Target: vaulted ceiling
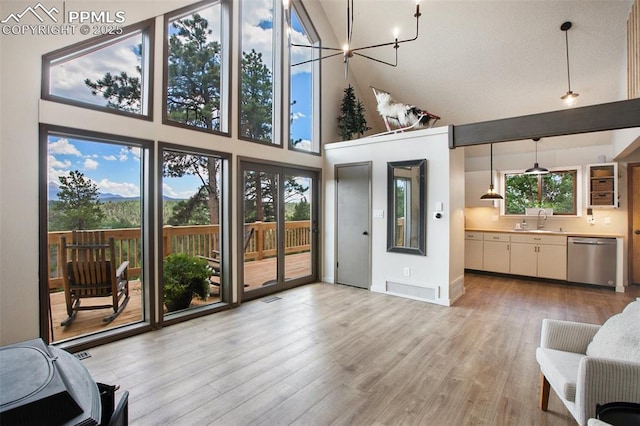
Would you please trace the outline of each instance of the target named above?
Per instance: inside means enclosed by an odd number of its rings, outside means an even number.
[[[564,109],[560,98],[567,90],[567,73],[565,34],[559,27],[565,20],[574,23],[568,34],[572,91],[579,92],[578,107],[626,99],[626,22],[632,6],[632,0],[467,0],[463,1],[439,0],[421,0],[420,38],[400,46],[398,66],[394,68],[357,57],[350,60],[350,71],[362,92],[367,109],[375,110],[375,100],[368,87],[375,86],[390,92],[397,101],[414,104],[442,117],[437,125],[462,124]],[[400,29],[400,39],[413,37],[415,29],[415,0],[354,0],[353,48],[392,40],[394,28]],[[320,3],[341,46],[346,38],[346,0],[311,0]],[[567,143],[598,144],[602,142],[602,135],[582,135],[566,139]],[[362,52],[388,61],[393,61],[393,47],[386,47]],[[342,67],[341,57],[325,60],[322,67]]]

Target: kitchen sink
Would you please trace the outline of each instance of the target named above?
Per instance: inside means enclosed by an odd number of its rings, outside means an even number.
[[[526,233],[560,233],[561,231],[542,230],[532,230],[518,229],[514,229],[514,231]]]

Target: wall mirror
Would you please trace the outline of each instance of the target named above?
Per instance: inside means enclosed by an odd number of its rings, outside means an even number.
[[[421,255],[426,255],[425,217],[426,189],[426,159],[395,162],[388,162],[387,194],[388,198],[387,209],[388,213],[387,234],[387,251]]]

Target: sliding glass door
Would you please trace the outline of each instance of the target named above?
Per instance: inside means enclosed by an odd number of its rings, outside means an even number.
[[[250,162],[242,162],[241,168],[242,178],[242,218],[238,238],[242,245],[239,249],[243,261],[240,276],[243,287],[243,301],[317,280],[317,201],[318,173],[314,171]]]

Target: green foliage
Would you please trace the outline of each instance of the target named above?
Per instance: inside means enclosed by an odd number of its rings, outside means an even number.
[[[171,215],[166,222],[169,225],[175,226],[196,225],[207,225],[211,223],[208,209],[206,192],[202,189],[188,200],[180,200],[173,206]]]
[[[241,69],[242,76],[241,80],[240,109],[240,136],[269,143],[272,139],[272,115],[273,107],[272,103],[273,91],[272,73],[262,61],[262,54],[253,49],[248,53],[243,51]]]
[[[244,176],[244,201],[245,223],[252,223],[256,221],[272,222],[276,221],[278,184],[277,175],[271,173],[251,171],[245,171]],[[284,185],[284,196],[285,206],[290,200],[307,192],[309,188],[298,182],[294,176],[287,176]]]
[[[210,273],[208,269],[206,260],[182,253],[173,253],[166,257],[163,262],[163,266],[164,302],[170,312],[188,307],[190,302],[193,297],[197,296],[204,300],[207,296],[209,291],[209,285],[208,280]],[[175,304],[187,300],[186,306],[180,306]]]
[[[133,228],[140,227],[141,221],[140,199],[135,200],[109,201],[101,203],[101,205],[104,216],[101,227],[107,229],[112,229]]]
[[[526,208],[553,208],[555,214],[576,214],[575,199],[575,172],[569,171],[567,172],[553,172],[542,175],[506,174],[505,209],[505,214],[524,215]]]
[[[346,89],[345,87],[340,109],[340,113],[338,117],[338,126],[340,135],[343,140],[351,140],[355,134],[358,138],[359,137],[371,128],[367,126],[366,120],[364,115],[365,109],[361,101],[356,98],[354,89],[350,84]]]
[[[293,210],[291,214],[287,216],[287,220],[291,221],[310,220],[311,215],[310,212],[310,204],[305,197],[301,197],[303,198],[297,203],[293,204]]]
[[[188,175],[196,176],[201,183],[195,194],[187,201],[180,202],[178,206],[174,206],[171,213],[164,212],[164,223],[172,225],[215,224],[219,223],[219,201],[218,172],[220,165],[220,160],[204,155],[195,155],[172,151],[165,151],[163,159],[163,176],[178,178]]]
[[[183,18],[172,23],[173,28],[178,31],[169,37],[167,92],[167,112],[170,120],[191,126],[213,130],[220,130],[221,47],[218,41],[207,41],[207,36],[212,33],[207,20],[196,13],[191,19]]]
[[[104,217],[99,199],[97,185],[89,179],[85,178],[84,174],[77,170],[69,172],[69,176],[59,176],[60,185],[58,195],[59,201],[51,204],[51,214],[50,231],[70,230],[95,229],[99,228]]]
[[[102,79],[99,79],[94,82],[89,79],[85,79],[84,83],[91,89],[91,93],[95,96],[101,94],[107,101],[107,107],[129,112],[140,113],[141,101],[141,78],[142,70],[139,65],[135,67],[139,75],[135,76],[129,76],[124,70],[118,74],[113,75],[107,72]],[[139,63],[141,58],[142,45],[139,45],[135,52]]]

